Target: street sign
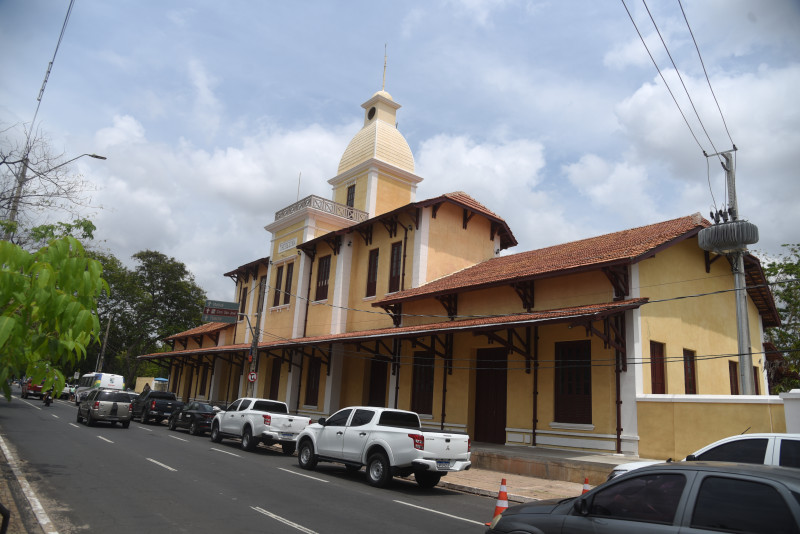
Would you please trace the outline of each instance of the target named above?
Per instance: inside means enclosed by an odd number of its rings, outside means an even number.
[[[257,373],[255,371],[251,371],[248,375],[248,381],[252,383],[256,381],[257,377]]]
[[[201,319],[204,322],[213,322],[236,323],[238,319],[238,314],[239,304],[235,302],[230,302],[210,300],[206,300]]]

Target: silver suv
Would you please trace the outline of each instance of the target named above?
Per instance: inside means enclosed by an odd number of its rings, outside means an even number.
[[[96,389],[89,392],[86,398],[82,399],[78,405],[77,422],[85,421],[88,426],[93,426],[97,422],[110,422],[113,427],[118,421],[124,428],[128,428],[132,417],[132,407],[129,393],[114,389]]]

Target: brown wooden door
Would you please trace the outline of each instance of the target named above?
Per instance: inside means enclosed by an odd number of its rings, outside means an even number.
[[[476,363],[475,427],[474,440],[478,442],[505,444],[506,439],[505,429],[506,423],[507,381],[507,350],[502,348],[493,348],[489,349],[478,349]]]
[[[274,358],[272,362],[271,374],[270,379],[270,383],[269,398],[273,400],[278,400],[279,396],[280,377],[281,373],[282,362],[279,358]]]
[[[557,423],[592,424],[591,363],[591,341],[585,341],[559,342],[555,344],[556,367],[555,380],[555,411],[554,418]]]
[[[666,394],[665,357],[665,348],[663,343],[651,341],[650,346],[651,356],[650,354],[651,372],[651,393],[656,394]]]
[[[388,365],[386,361],[372,359],[370,367],[368,406],[385,407],[386,401],[387,383]]]

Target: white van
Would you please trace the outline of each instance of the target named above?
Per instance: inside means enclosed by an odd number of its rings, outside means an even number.
[[[74,395],[76,405],[78,405],[82,399],[86,397],[91,390],[97,388],[125,390],[124,376],[120,375],[105,373],[87,373],[82,376],[76,385]]]

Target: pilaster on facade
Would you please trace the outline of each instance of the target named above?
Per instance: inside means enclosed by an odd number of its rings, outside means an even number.
[[[332,350],[329,356],[329,374],[326,381],[324,400],[323,413],[332,414],[340,408],[341,389],[343,374],[343,354],[344,348],[342,344],[336,344],[332,346]]]
[[[429,237],[431,218],[431,208],[422,208],[419,223],[419,227],[415,235],[414,244],[412,266],[412,273],[411,288],[419,287],[427,282],[427,272],[429,253]]]
[[[292,329],[292,338],[299,338],[304,336],[305,324],[307,313],[310,282],[309,278],[311,273],[312,261],[306,254],[300,254],[298,262],[299,266],[297,270],[297,283],[294,298],[294,311]]]
[[[377,206],[378,178],[378,169],[373,167],[369,169],[367,177],[367,190],[365,211],[367,211],[369,218],[375,217]]]
[[[330,334],[336,334],[344,333],[346,330],[349,300],[348,299],[350,287],[353,250],[352,242],[341,247],[336,263],[336,270],[334,278],[334,287],[332,303]],[[349,238],[352,241],[352,237]]]

